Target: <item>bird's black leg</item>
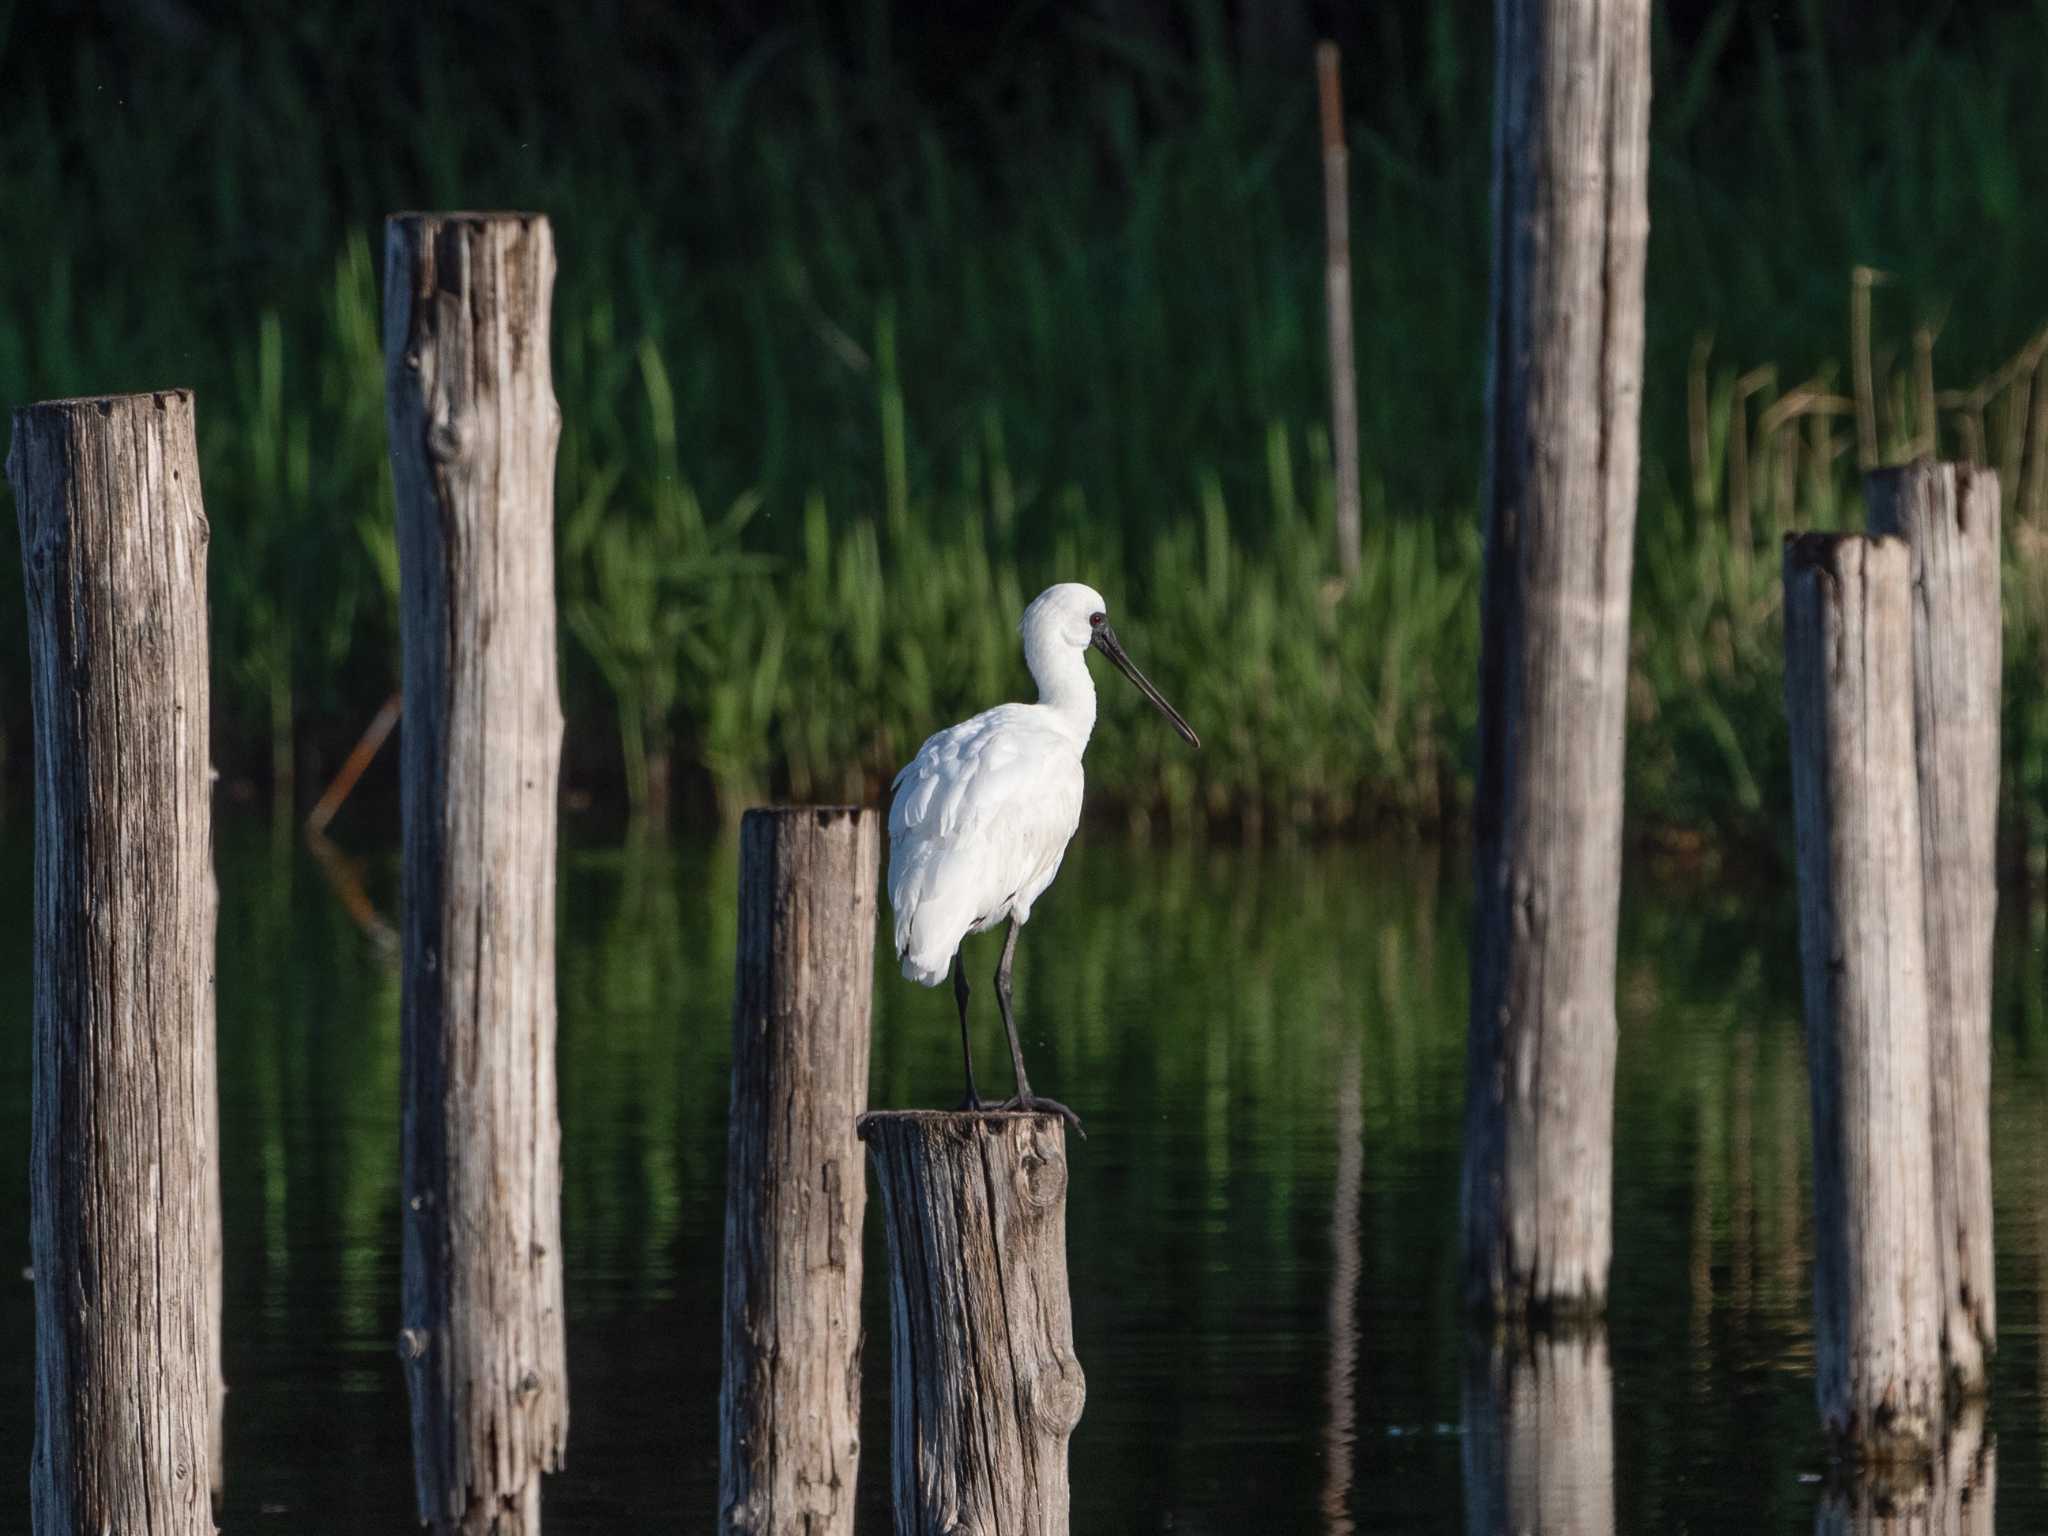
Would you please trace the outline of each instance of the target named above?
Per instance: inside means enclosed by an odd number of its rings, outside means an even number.
[[[1013,1015],[1011,973],[1020,926],[1014,917],[1010,920],[994,981],[999,1007],[1006,1031],[1017,1089],[1019,1103],[1029,1102],[1031,1095]]]
[[[970,987],[957,949],[952,965],[954,988],[960,1019],[966,1082],[966,1097],[961,1109],[976,1112],[983,1107],[976,1090],[973,1076],[971,1047],[968,1025],[968,1003]]]
[[[1017,1090],[1016,1095],[1006,1106],[1030,1111],[1057,1113],[1082,1134],[1080,1117],[1062,1103],[1033,1095],[1030,1089],[1013,1015],[1011,971],[1021,924],[1012,916],[995,977],[995,989],[1009,1044]]]

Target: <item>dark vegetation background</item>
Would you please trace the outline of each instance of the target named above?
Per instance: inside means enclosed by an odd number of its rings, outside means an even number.
[[[1014,652],[1013,615],[1046,580],[1087,578],[1108,592],[1132,649],[1206,736],[1197,758],[1112,691],[1090,763],[1095,803],[1165,826],[1274,833],[1454,814],[1470,789],[1493,18],[1489,4],[916,3],[821,6],[198,5],[158,0],[0,7],[0,400],[194,385],[213,542],[215,753],[234,794],[283,807],[308,801],[397,680],[378,313],[382,214],[406,206],[537,207],[553,216],[561,257],[553,339],[564,425],[558,497],[568,782],[599,804],[736,806],[764,794],[871,796],[930,728],[1028,686]],[[1768,845],[1784,801],[1775,543],[1783,528],[1858,521],[1851,350],[1868,349],[1885,456],[1926,442],[1914,334],[1931,354],[1939,449],[1985,456],[2008,473],[2008,823],[2017,848],[2048,773],[2039,689],[2048,601],[2048,379],[2039,370],[2048,226],[2029,168],[2048,164],[2048,120],[2038,108],[2048,5],[1671,3],[1658,6],[1647,375],[1629,794],[1641,828]],[[1312,40],[1344,44],[1366,499],[1366,570],[1348,590],[1333,580]],[[26,788],[27,697],[18,637],[0,655],[0,778]],[[1851,335],[1851,271],[1878,269],[1868,339]],[[0,635],[21,635],[19,570],[0,561]]]

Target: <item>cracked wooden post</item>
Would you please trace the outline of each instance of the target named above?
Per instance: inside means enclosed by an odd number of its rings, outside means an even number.
[[[890,1258],[892,1477],[897,1536],[997,1530],[1022,1536],[1064,1536],[1069,1529],[1068,1441],[1085,1404],[1085,1383],[1073,1350],[1064,1236],[1067,1171],[1062,1122],[1054,1115],[1013,1112],[888,1111],[869,1114],[859,1123],[876,1171]]]
[[[1506,1318],[1592,1316],[1604,1309],[1610,1267],[1615,998],[1632,550],[1637,494],[1647,203],[1650,15],[1647,0],[1499,0],[1494,141],[1494,227],[1478,766],[1474,805],[1475,906],[1462,1199],[1465,1298],[1472,1310]]]
[[[726,1197],[724,1349],[720,1410],[719,1531],[734,1536],[852,1536],[859,1448],[862,1240],[866,1185],[854,1124],[866,1106],[880,836],[879,815],[869,807],[750,809],[742,820]]]
[[[1824,1429],[1851,1456],[1864,1461],[1926,1459],[1940,1430],[1943,1396],[1936,1261],[1919,814],[1914,768],[1912,601],[1907,547],[1898,540],[1811,533],[1786,539],[1783,560],[1786,680],[1798,869],[1801,956],[1813,1123],[1817,1396]]]
[[[1996,1340],[1990,1136],[1991,1014],[2002,681],[2000,492],[1996,473],[1978,466],[1923,461],[1866,477],[1869,532],[1903,537],[1911,553],[1915,737],[1932,1084],[1932,1148],[1942,1346],[1950,1388],[1965,1397],[1988,1391],[1987,1358]]]
[[[30,1230],[37,1320],[36,1435],[29,1474],[35,1536],[212,1536],[210,1499],[219,1444],[219,1207],[216,1135],[206,559],[209,531],[202,505],[190,392],[171,392],[36,404],[16,412],[8,468],[21,529],[37,766]]]
[[[1464,1364],[1462,1462],[1466,1530],[1480,1536],[1503,1532],[1605,1532],[1615,1530],[1613,1398],[1612,1374],[1604,1329],[1594,1324],[1548,1332],[1507,1325],[1468,1334]]]
[[[387,221],[384,327],[388,419],[401,571],[403,666],[403,1332],[420,1518],[442,1533],[537,1533],[541,1474],[562,1465],[568,1421],[560,1242],[554,938],[557,776],[562,724],[557,696],[553,558],[553,472],[559,421],[549,373],[549,312],[555,262],[548,221],[532,214],[403,214]]]

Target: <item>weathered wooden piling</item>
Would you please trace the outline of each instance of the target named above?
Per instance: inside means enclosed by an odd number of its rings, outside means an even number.
[[[1067,1169],[1061,1120],[1046,1114],[895,1111],[869,1114],[859,1124],[875,1168],[890,1256],[892,1476],[897,1536],[936,1536],[949,1531],[1000,1531],[1021,1536],[1063,1536],[1069,1529],[1068,1441],[1084,1407],[1085,1382],[1073,1350],[1064,1236]]]
[[[1361,554],[1361,491],[1357,414],[1357,386],[1353,344],[1353,291],[1350,254],[1350,209],[1347,144],[1344,130],[1339,49],[1333,41],[1319,42],[1315,51],[1319,95],[1326,226],[1325,274],[1329,364],[1331,383],[1332,440],[1336,485],[1336,532],[1340,573],[1348,580],[1357,576]]]
[[[224,1241],[220,1159],[220,1114],[217,1048],[217,964],[220,893],[211,853],[210,794],[213,778],[209,742],[207,779],[209,792],[206,865],[204,869],[201,950],[205,960],[204,1022],[201,1033],[201,1086],[202,1138],[207,1166],[201,1180],[202,1228],[207,1244],[207,1344],[210,1397],[209,1489],[217,1503],[225,1493],[225,1381],[223,1351],[224,1331]]]
[[[743,817],[726,1192],[724,1349],[721,1400],[719,1530],[734,1536],[851,1536],[859,1455],[860,1305],[865,1178],[854,1124],[866,1106],[880,821],[874,809],[847,806],[755,809]]]
[[[1462,1466],[1467,1530],[1479,1536],[1505,1532],[1603,1532],[1615,1530],[1612,1376],[1604,1330],[1594,1325],[1533,1334],[1514,1326],[1475,1331],[1468,1337],[1464,1364]]]
[[[1507,1317],[1597,1313],[1604,1305],[1610,1261],[1615,992],[1631,566],[1636,497],[1647,215],[1648,0],[1503,0],[1498,7],[1494,161],[1495,228],[1478,770],[1474,807],[1476,893],[1462,1198],[1466,1297],[1473,1309]]]
[[[36,1435],[29,1475],[35,1536],[197,1536],[213,1532],[210,1497],[219,1442],[219,1239],[206,566],[209,529],[202,505],[191,393],[171,392],[36,404],[16,412],[7,469],[20,519],[37,771],[31,1160],[31,1241],[37,1322]]]
[[[1918,799],[1914,769],[1912,603],[1908,548],[1898,540],[1815,534],[1790,537],[1783,551],[1786,677],[1798,866],[1801,954],[1813,1120],[1817,1392],[1824,1429],[1859,1461],[1924,1459],[1940,1431],[1942,1401]]]
[[[562,721],[557,695],[553,555],[553,471],[559,420],[549,373],[549,312],[555,261],[549,223],[538,215],[406,214],[387,222],[384,325],[388,426],[396,495],[402,613],[404,1291],[400,1351],[408,1369],[419,1515],[441,1532],[538,1532],[541,1474],[562,1464],[568,1420],[560,1244],[554,939],[557,778]]]
[[[1995,472],[1976,466],[1924,461],[1871,474],[1865,481],[1869,531],[1902,537],[1911,556],[1915,740],[1932,1092],[1932,1150],[1942,1348],[1951,1390],[1966,1396],[1988,1391],[1987,1357],[1996,1338],[1990,1133],[1991,1017],[2002,680],[2000,486]]]

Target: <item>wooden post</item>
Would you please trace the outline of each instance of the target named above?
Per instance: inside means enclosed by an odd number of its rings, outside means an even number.
[[[29,1474],[35,1536],[209,1536],[218,1399],[218,1164],[215,1144],[213,954],[205,513],[202,506],[190,392],[172,392],[37,404],[16,412],[7,468],[21,528],[37,765],[30,1230],[37,1320],[37,1431]]]
[[[1866,477],[1870,533],[1903,537],[1911,554],[1915,736],[1932,1084],[1932,1147],[1942,1345],[1950,1387],[1964,1396],[1988,1391],[1987,1358],[1996,1338],[1990,1126],[1991,1020],[2002,655],[2000,491],[1996,473],[1978,466],[1923,462]]]
[[[1912,620],[1908,550],[1896,539],[1811,534],[1787,538],[1784,553],[1786,681],[1800,900],[1800,935],[1814,1131],[1816,1340],[1819,1406],[1826,1432],[1861,1460],[1921,1459],[1932,1452],[1942,1406],[1918,802],[1913,771]]]
[[[1336,475],[1336,528],[1340,574],[1348,581],[1357,575],[1361,550],[1361,505],[1356,370],[1353,349],[1353,294],[1350,259],[1348,153],[1344,130],[1338,46],[1326,39],[1315,50],[1319,90],[1326,219],[1326,297],[1331,385],[1332,443]]]
[[[862,1253],[865,1177],[853,1128],[866,1106],[880,824],[874,809],[847,806],[751,810],[743,817],[726,1194],[724,1357],[721,1402],[719,1530],[732,1536],[851,1536],[858,1468]]]
[[[1462,1200],[1466,1299],[1475,1310],[1507,1317],[1594,1314],[1604,1307],[1611,1251],[1612,1106],[1616,1035],[1614,1004],[1632,548],[1636,503],[1647,210],[1648,0],[1500,0],[1493,165],[1495,216],[1478,773],[1474,809],[1476,891]]]
[[[1502,1532],[1602,1532],[1615,1530],[1612,1377],[1604,1331],[1595,1326],[1542,1334],[1506,1327],[1468,1337],[1464,1375],[1462,1464],[1467,1530],[1478,1536]]]
[[[384,331],[388,419],[401,569],[404,723],[402,735],[404,1255],[401,1355],[408,1367],[419,1515],[441,1532],[538,1532],[541,1473],[561,1466],[568,1418],[562,1303],[554,938],[557,775],[562,724],[557,696],[553,566],[553,470],[559,420],[549,369],[549,310],[555,262],[548,221],[533,215],[396,215],[387,224]]]
[[[204,869],[201,950],[205,962],[204,1020],[200,1030],[202,1139],[206,1166],[199,1182],[202,1229],[207,1245],[206,1272],[207,1369],[210,1395],[209,1440],[210,1491],[217,1507],[225,1493],[225,1381],[223,1351],[224,1319],[224,1242],[220,1160],[220,1115],[217,1046],[217,967],[219,896],[211,839],[211,795],[213,779],[209,743],[207,754],[207,837]]]
[[[1060,1119],[1042,1114],[894,1111],[865,1115],[859,1126],[875,1167],[890,1257],[892,1472],[897,1536],[936,1536],[949,1531],[1000,1531],[1018,1536],[1062,1536],[1069,1530],[1068,1440],[1082,1413],[1086,1386],[1072,1346],[1064,1232],[1067,1165]]]

